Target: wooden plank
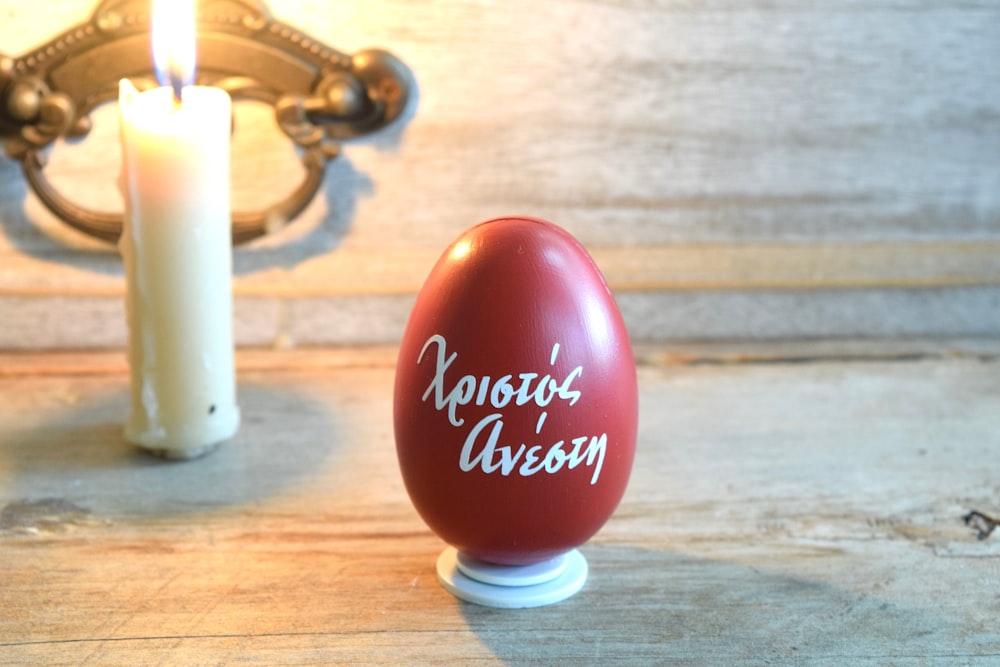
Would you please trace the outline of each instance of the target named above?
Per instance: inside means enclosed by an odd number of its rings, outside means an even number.
[[[181,464],[159,463],[128,448],[118,435],[128,396],[123,373],[56,372],[63,361],[32,357],[43,373],[7,375],[0,386],[0,664],[236,664],[255,660],[272,664],[679,664],[683,665],[832,664],[959,665],[987,661],[1000,650],[991,582],[997,576],[997,535],[979,541],[960,517],[971,509],[998,513],[992,461],[1000,440],[1000,375],[995,357],[949,357],[945,346],[940,354],[907,360],[809,361],[802,363],[680,363],[652,348],[640,368],[641,408],[638,457],[628,492],[613,520],[583,549],[592,568],[586,589],[562,605],[534,611],[497,612],[457,603],[434,581],[433,562],[442,545],[415,516],[399,480],[390,430],[392,359],[358,365],[340,351],[300,352],[240,373],[241,402],[247,418],[239,437],[205,459]],[[102,365],[101,354],[82,365]]]
[[[950,3],[922,0],[846,6],[839,2],[681,2],[603,3],[560,0],[548,3],[446,0],[425,6],[402,0],[378,0],[359,6],[290,0],[273,9],[282,18],[347,51],[375,44],[394,50],[410,63],[420,84],[419,105],[409,123],[379,138],[348,146],[317,203],[302,221],[300,237],[320,246],[438,248],[469,224],[503,213],[526,212],[560,221],[591,246],[696,243],[997,239],[1000,204],[1000,135],[995,131],[998,45],[991,30],[1000,9],[990,2]],[[291,149],[262,113],[239,124],[235,165],[238,197],[271,200],[291,190],[300,174]],[[94,140],[56,152],[48,169],[78,197],[101,209],[121,206],[113,186],[118,164],[113,108],[96,123]],[[45,254],[56,249],[34,227],[52,228],[9,163],[0,173],[3,229],[7,242]],[[71,23],[85,16],[87,3],[64,0],[40,8],[27,0],[9,1],[0,31],[6,52],[21,53],[54,27],[41,14]],[[297,258],[302,248],[276,251],[278,261]]]
[[[1000,338],[972,338],[968,339],[840,339],[770,342],[766,341],[655,343],[633,345],[637,365],[644,366],[726,365],[788,363],[885,361],[905,361],[975,359],[995,362],[1000,356]],[[313,372],[394,367],[399,349],[391,345],[296,348],[283,350],[243,348],[236,352],[236,367],[240,372],[251,373],[273,371],[288,373],[306,371]],[[124,375],[129,371],[124,351],[73,350],[69,351],[38,351],[0,352],[0,377],[83,376]]]
[[[240,349],[236,355],[237,369],[244,372],[283,371],[287,372],[307,370],[311,371],[353,368],[390,367],[395,363],[396,348],[392,346],[351,346],[320,348],[281,350]],[[128,373],[128,362],[124,351],[111,351],[76,350],[59,352],[0,352],[0,377],[120,375]],[[950,354],[985,354],[991,347],[989,341],[960,341]],[[939,344],[925,341],[924,345],[939,349]]]
[[[411,296],[442,249],[469,225],[499,215],[519,212],[548,218],[566,227],[594,252],[644,338],[851,335],[995,335],[1000,229],[1000,96],[1000,44],[992,29],[1000,20],[1000,5],[986,1],[888,0],[860,4],[756,0],[625,2],[487,0],[483,2],[380,0],[357,4],[288,0],[272,8],[279,17],[348,52],[374,44],[394,50],[411,65],[419,83],[419,102],[408,122],[377,137],[349,144],[330,168],[321,194],[293,226],[236,255],[239,336],[243,345],[391,342],[397,338]],[[0,158],[0,347],[121,346],[120,269],[116,255],[63,229],[28,191],[16,162]],[[274,201],[292,189],[302,174],[295,151],[274,127],[268,110],[241,104],[234,141],[235,206],[249,209]],[[99,109],[92,135],[80,144],[55,146],[46,172],[73,199],[102,210],[121,207],[114,183],[119,170],[115,108]],[[4,6],[0,34],[5,54],[19,54],[91,12],[87,2],[10,0]],[[680,325],[650,315],[684,311]],[[756,312],[769,314],[751,326],[739,322]]]
[[[620,291],[807,290],[850,288],[919,288],[1000,284],[1000,241],[971,243],[911,243],[784,245],[685,245],[591,248],[591,253],[613,289]],[[443,249],[388,249],[382,250],[354,250],[332,253],[295,266],[239,274],[241,260],[252,261],[251,256],[237,254],[236,296],[293,298],[306,297],[416,294]],[[106,257],[104,274],[94,276],[73,261],[55,265],[23,256],[10,256],[0,272],[0,296],[122,296],[125,290],[118,257]]]
[[[952,288],[780,291],[635,292],[615,295],[634,342],[786,340],[827,338],[1000,337],[1000,288],[994,285]],[[236,342],[239,347],[294,348],[298,346],[398,344],[413,306],[413,296],[332,296],[264,300],[240,297],[235,300],[234,329]],[[119,296],[95,297],[0,297],[0,350],[122,348],[127,340],[123,299]]]

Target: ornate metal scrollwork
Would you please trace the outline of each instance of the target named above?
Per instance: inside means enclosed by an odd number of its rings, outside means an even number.
[[[253,100],[273,106],[279,128],[302,150],[306,177],[290,195],[260,211],[233,213],[233,242],[250,241],[290,222],[306,207],[322,185],[326,164],[340,153],[340,141],[370,134],[402,116],[414,86],[410,70],[395,56],[379,48],[346,55],[271,17],[263,2],[252,0],[198,0],[198,83],[223,87],[236,100]],[[86,136],[92,126],[91,113],[98,105],[116,99],[119,79],[127,76],[140,88],[155,86],[152,70],[148,0],[102,0],[88,21],[69,29],[33,51],[15,58],[0,55],[0,136],[6,139],[6,155],[21,162],[27,182],[47,208],[68,224],[90,236],[115,243],[122,230],[123,214],[89,210],[65,198],[44,175],[45,151],[56,139]]]

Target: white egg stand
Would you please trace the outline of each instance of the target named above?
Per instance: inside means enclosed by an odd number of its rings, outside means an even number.
[[[584,556],[576,549],[546,561],[524,566],[512,566],[489,563],[469,556],[449,546],[437,559],[437,572],[439,581],[444,588],[459,599],[483,606],[508,609],[539,607],[560,602],[572,596],[582,588],[588,576],[588,565]]]

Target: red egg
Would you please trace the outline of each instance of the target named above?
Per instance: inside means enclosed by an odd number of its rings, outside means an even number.
[[[466,231],[446,250],[433,269],[416,300],[400,348],[394,391],[394,417],[397,452],[404,483],[415,507],[430,528],[459,551],[488,562],[511,565],[531,564],[555,557],[584,543],[608,520],[623,495],[632,466],[637,429],[637,387],[635,367],[626,328],[610,290],[588,253],[571,235],[554,224],[538,219],[515,217],[487,221]]]

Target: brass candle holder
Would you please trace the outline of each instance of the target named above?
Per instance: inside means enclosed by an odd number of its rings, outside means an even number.
[[[198,83],[224,88],[235,101],[250,100],[272,105],[278,125],[291,142],[301,148],[306,177],[287,197],[255,212],[234,212],[232,224],[233,243],[245,243],[289,223],[307,206],[322,185],[327,163],[340,153],[340,141],[374,133],[402,116],[415,86],[411,72],[401,60],[385,50],[372,49],[347,55],[274,18],[260,0],[198,0]],[[19,57],[0,56],[0,137],[6,140],[6,154],[21,163],[26,180],[44,205],[66,224],[90,236],[114,243],[122,233],[123,213],[97,211],[78,205],[59,192],[45,175],[45,150],[58,139],[84,137],[92,127],[91,113],[98,105],[117,99],[119,79],[130,78],[140,89],[157,86],[151,59],[149,0],[102,0],[88,20],[65,31],[39,47]]]

